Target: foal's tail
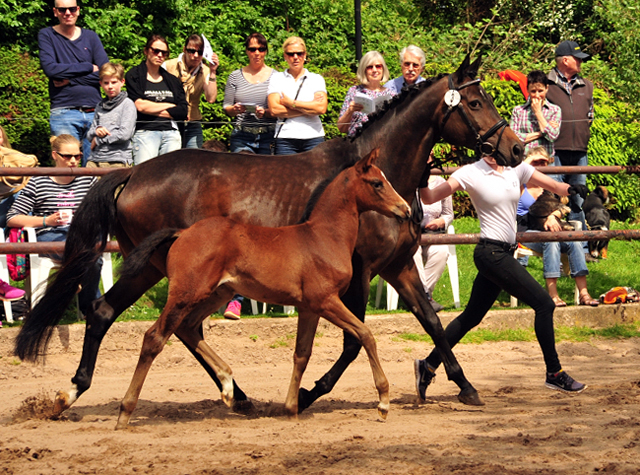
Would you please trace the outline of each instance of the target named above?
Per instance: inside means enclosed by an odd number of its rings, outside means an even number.
[[[120,187],[127,184],[133,169],[123,169],[107,174],[91,188],[83,200],[74,216],[66,241],[62,267],[55,274],[43,297],[26,317],[24,323],[15,341],[14,354],[23,360],[34,361],[43,356],[54,329],[61,319],[87,273],[93,266],[105,248],[116,219],[116,193]]]
[[[120,268],[119,273],[121,277],[135,277],[142,272],[148,263],[151,257],[158,248],[167,243],[173,243],[178,237],[180,229],[175,228],[166,228],[155,232],[143,240],[127,257]]]

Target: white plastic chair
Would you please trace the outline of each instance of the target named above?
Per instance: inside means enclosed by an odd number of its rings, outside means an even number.
[[[455,308],[460,308],[459,281],[456,247],[453,243],[448,246],[449,255],[447,259],[447,265],[454,301]],[[398,302],[399,296],[396,290],[391,286],[387,284],[387,310],[396,310],[398,307]],[[382,290],[385,282],[380,276],[378,283],[376,294],[375,305],[377,309],[380,305]],[[447,229],[447,234],[455,234],[455,230],[453,225],[449,225]]]
[[[250,300],[251,304],[252,312],[253,315],[257,315],[259,313],[258,310],[258,302],[252,299]],[[295,311],[295,307],[293,306],[283,306],[284,312],[285,314],[289,315],[293,315]],[[263,302],[262,305],[262,314],[266,314],[267,310],[267,303]]]
[[[41,284],[47,280],[51,271],[57,265],[52,259],[35,254],[29,254],[30,264],[30,274],[27,285],[31,300],[31,307],[33,308],[43,295],[46,289],[46,284]],[[101,273],[101,277],[103,285],[103,289],[105,293],[113,286],[113,278],[111,253],[105,252],[103,255],[103,263]],[[27,234],[27,238],[29,242],[37,242],[35,228],[24,227]]]
[[[7,256],[3,254],[4,255],[0,255],[0,279],[8,283],[10,282],[7,261]],[[11,302],[3,299],[3,304],[6,318],[7,322],[14,322],[12,312]],[[4,234],[4,229],[0,228],[0,231],[2,236],[3,242],[7,242]]]

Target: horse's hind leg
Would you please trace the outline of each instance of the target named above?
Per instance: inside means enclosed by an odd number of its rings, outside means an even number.
[[[410,263],[396,274],[389,272],[389,268],[385,269],[383,278],[396,289],[403,300],[414,314],[426,332],[431,336],[444,364],[448,379],[454,381],[459,387],[461,391],[458,395],[458,399],[465,404],[472,405],[484,405],[477,392],[477,391],[466,378],[461,367],[457,361],[447,340],[440,320],[428,301],[417,270],[412,259]]]
[[[86,326],[81,359],[75,375],[71,381],[73,386],[67,391],[59,391],[56,396],[54,404],[54,414],[59,414],[70,407],[82,393],[89,389],[91,384],[99,349],[103,338],[117,317],[140,297],[151,287],[162,278],[162,274],[156,269],[150,266],[144,272],[134,279],[119,279],[107,293],[94,301],[86,315]]]
[[[290,384],[285,404],[285,409],[290,418],[297,418],[298,410],[298,398],[301,380],[308,363],[312,350],[313,343],[319,319],[318,315],[312,313],[307,310],[300,309],[299,312],[296,345],[294,355],[294,367]]]

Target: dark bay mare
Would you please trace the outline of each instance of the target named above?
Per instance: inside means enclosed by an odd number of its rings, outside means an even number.
[[[470,63],[467,57],[455,73],[428,80],[401,93],[386,109],[372,118],[354,140],[334,139],[302,154],[286,156],[271,156],[219,153],[200,150],[182,150],[161,156],[130,169],[116,171],[104,177],[89,191],[73,220],[66,243],[63,265],[26,321],[16,339],[15,354],[22,359],[35,360],[44,355],[48,341],[86,273],[113,231],[125,256],[146,237],[163,228],[186,228],[205,217],[222,216],[246,223],[274,227],[297,223],[315,187],[346,163],[352,163],[375,148],[379,148],[378,165],[400,195],[417,209],[416,189],[429,171],[428,157],[433,145],[441,138],[452,144],[492,154],[500,165],[515,166],[522,161],[523,145],[501,117],[476,78],[480,60]],[[433,340],[442,358],[448,377],[460,387],[459,399],[466,404],[482,404],[477,392],[465,377],[448,344],[440,321],[428,302],[413,261],[420,234],[419,219],[402,223],[368,211],[362,215],[356,248],[352,258],[353,276],[343,301],[352,313],[364,321],[370,281],[377,273],[393,286]],[[167,249],[160,248],[142,274],[134,278],[122,278],[88,311],[82,357],[70,390],[58,392],[54,410],[58,413],[70,407],[90,386],[101,341],[115,319],[166,274],[165,263]],[[303,410],[321,395],[328,393],[360,350],[360,345],[354,337],[345,332],[343,353],[330,370],[318,381],[312,390],[300,389],[298,410]],[[242,409],[247,398],[234,381],[235,410]],[[215,372],[199,354],[192,352],[220,388]]]
[[[274,228],[239,223],[228,218],[216,216],[201,220],[185,230],[173,229],[160,230],[145,239],[125,260],[121,275],[134,277],[145,269],[149,260],[159,247],[167,244],[171,246],[166,259],[166,272],[169,283],[167,303],[158,319],[145,334],[138,364],[127,392],[122,402],[116,429],[125,429],[137,404],[144,381],[154,360],[174,332],[193,351],[205,358],[214,371],[222,386],[221,398],[229,407],[233,407],[234,389],[231,369],[206,343],[201,332],[202,322],[237,293],[266,302],[297,307],[299,313],[293,372],[284,408],[290,417],[297,418],[299,387],[310,356],[319,319],[322,316],[356,338],[366,348],[379,396],[378,412],[384,420],[389,412],[389,384],[380,364],[375,339],[368,327],[347,309],[339,297],[348,289],[352,274],[351,259],[356,243],[361,213],[372,210],[401,222],[410,219],[411,210],[407,202],[397,193],[374,163],[378,153],[374,150],[355,164],[339,173],[310,204],[309,218],[299,224]]]

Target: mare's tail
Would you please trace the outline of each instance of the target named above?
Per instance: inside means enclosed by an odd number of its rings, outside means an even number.
[[[175,228],[166,228],[155,232],[143,240],[127,257],[124,261],[119,271],[120,277],[135,277],[143,271],[154,252],[161,246],[167,243],[173,243],[178,237],[179,229]]]
[[[23,325],[15,341],[14,354],[23,360],[34,361],[43,356],[54,329],[61,319],[87,273],[93,266],[105,248],[116,219],[116,193],[119,187],[126,185],[131,175],[133,169],[122,169],[106,175],[91,188],[83,200],[74,216],[66,241],[62,267],[55,273],[43,297],[26,317]]]

